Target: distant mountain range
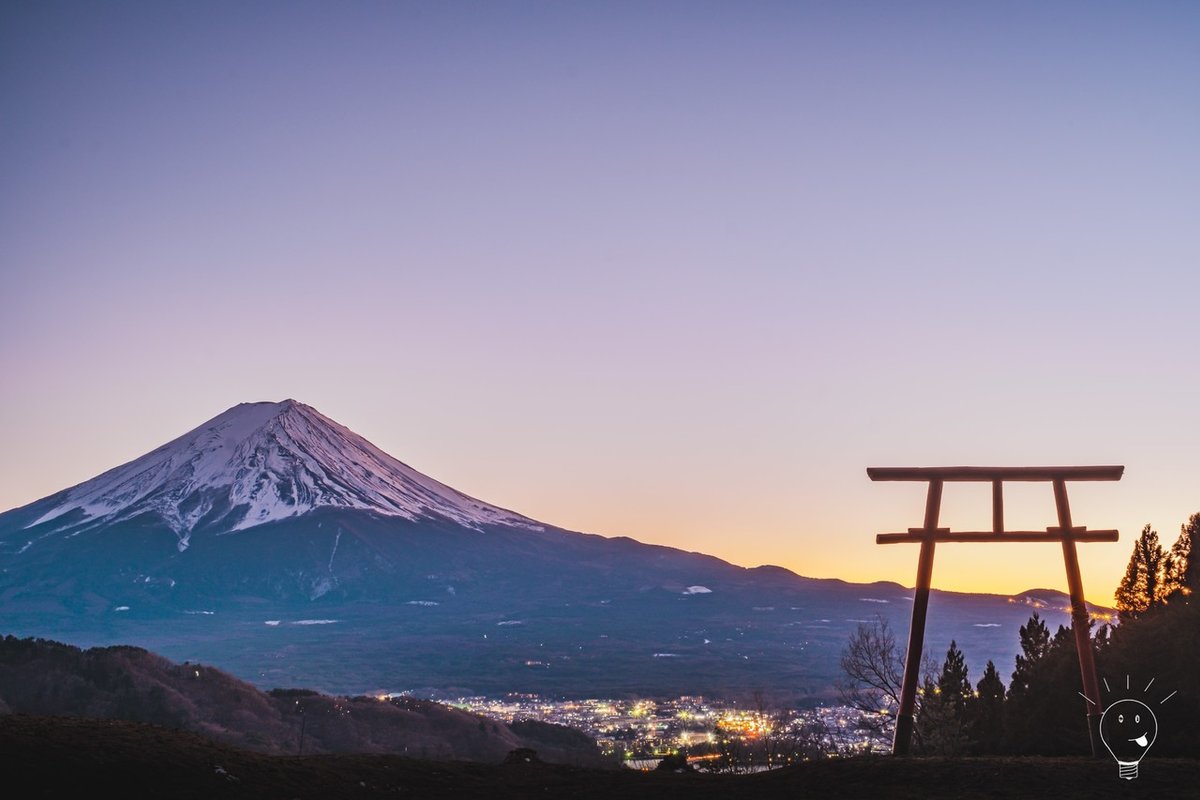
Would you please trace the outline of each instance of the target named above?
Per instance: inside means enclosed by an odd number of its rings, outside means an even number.
[[[9,634],[50,637],[85,646],[125,643],[147,647],[170,658],[215,664],[262,687],[307,686],[338,694],[416,689],[435,695],[524,691],[560,696],[709,694],[730,696],[762,690],[787,698],[831,699],[841,647],[858,622],[880,615],[904,638],[912,592],[894,583],[858,584],[802,577],[779,567],[742,568],[704,554],[563,530],[467,496],[407,466],[306,405],[289,401],[238,405],[144,456],[35,503],[0,514],[0,616]],[[1035,609],[1053,624],[1068,624],[1067,599],[1057,591],[1036,590],[1014,597],[933,592],[926,649],[938,657],[955,638],[977,677],[988,658],[1007,676],[1018,648],[1017,629]]]

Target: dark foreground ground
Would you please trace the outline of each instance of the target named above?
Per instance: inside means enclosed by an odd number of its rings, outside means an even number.
[[[9,788],[20,786],[19,797],[244,798],[257,800],[347,798],[640,798],[693,800],[743,798],[917,799],[988,798],[1200,798],[1200,761],[1146,758],[1137,781],[1119,781],[1115,762],[1068,758],[901,759],[877,758],[824,761],[749,776],[722,776],[596,769],[534,763],[494,764],[425,761],[382,755],[266,756],[225,747],[192,735],[129,722],[0,715],[0,758]]]

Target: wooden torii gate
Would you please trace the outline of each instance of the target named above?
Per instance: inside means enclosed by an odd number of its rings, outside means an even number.
[[[923,526],[900,533],[883,533],[876,536],[877,544],[908,542],[921,544],[910,632],[892,753],[905,756],[910,751],[915,705],[935,547],[937,542],[1061,542],[1071,603],[1072,624],[1079,658],[1092,753],[1093,757],[1102,753],[1099,726],[1102,711],[1096,670],[1089,632],[1089,616],[1086,608],[1075,542],[1118,541],[1118,530],[1088,531],[1086,526],[1073,526],[1066,490],[1066,480],[1117,481],[1124,475],[1122,466],[1012,467],[933,467],[867,468],[868,475],[872,481],[916,481],[929,483]],[[1003,481],[1052,482],[1059,524],[1042,531],[1008,531],[1004,530]],[[991,531],[954,532],[938,526],[943,484],[947,482],[991,482],[993,524]]]

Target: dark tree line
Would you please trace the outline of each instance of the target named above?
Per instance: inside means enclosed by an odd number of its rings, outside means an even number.
[[[1154,754],[1195,756],[1200,750],[1200,563],[1200,554],[1194,554],[1192,546],[1200,532],[1200,514],[1194,514],[1183,527],[1173,546],[1159,554],[1157,538],[1147,525],[1135,546],[1131,562],[1117,595],[1120,622],[1098,637],[1098,657],[1115,695],[1136,697],[1152,707],[1158,722],[1158,737],[1153,747]],[[1134,575],[1132,595],[1122,595],[1132,571]],[[1161,702],[1172,692],[1177,693],[1165,702]],[[1159,569],[1152,577],[1151,567]],[[1130,689],[1125,689],[1127,675]]]
[[[1200,533],[1200,514],[1194,514],[1183,527],[1173,546],[1166,548],[1148,524],[1137,539],[1124,577],[1115,593],[1119,623],[1094,626],[1091,636],[1099,674],[1105,678],[1101,700],[1104,705],[1128,696],[1150,704],[1158,720],[1159,735],[1153,747],[1156,755],[1193,755],[1200,750],[1200,557],[1192,559],[1192,543]],[[918,752],[937,755],[998,754],[1086,755],[1089,741],[1075,638],[1071,630],[1061,625],[1053,634],[1036,612],[1019,631],[1021,649],[1006,689],[995,665],[989,661],[979,681],[972,685],[964,656],[953,641],[941,665],[926,663],[919,698],[913,747]],[[861,625],[843,650],[841,699],[864,712],[864,723],[883,741],[890,741],[904,659],[886,622]]]

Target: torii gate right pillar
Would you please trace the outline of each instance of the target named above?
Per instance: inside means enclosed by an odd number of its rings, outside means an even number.
[[[1100,732],[1100,722],[1102,714],[1098,681],[1090,635],[1090,621],[1085,602],[1079,565],[1074,539],[1064,534],[1062,545],[1071,605],[1072,625],[1080,666],[1084,698],[1088,701],[1087,718],[1092,757],[1102,755]],[[1063,479],[1056,479],[1053,484],[1060,529],[1065,532],[1073,530],[1070,509]]]
[[[1102,709],[1090,636],[1090,621],[1085,602],[1075,543],[1082,541],[1118,541],[1117,530],[1090,531],[1073,525],[1066,490],[1066,480],[1120,480],[1124,466],[1069,467],[991,467],[867,468],[871,480],[929,482],[924,524],[921,528],[909,528],[906,533],[877,534],[878,544],[909,542],[921,544],[909,640],[898,710],[893,755],[909,754],[914,726],[915,705],[935,546],[936,542],[1061,542],[1071,604],[1072,625],[1079,659],[1092,757],[1102,754],[1099,727]],[[942,486],[944,481],[991,482],[993,490],[993,531],[954,532],[938,526]],[[1008,531],[1004,530],[1003,483],[1007,481],[1045,481],[1053,484],[1058,524],[1043,531]]]

